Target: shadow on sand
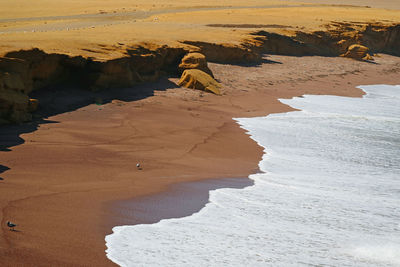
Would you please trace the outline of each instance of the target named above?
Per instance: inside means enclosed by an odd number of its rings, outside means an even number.
[[[0,137],[0,153],[3,152],[11,151],[11,147],[19,145],[25,142],[20,136],[23,134],[32,132],[38,129],[41,124],[58,123],[47,118],[59,114],[76,110],[91,104],[103,105],[115,100],[119,100],[127,102],[140,100],[154,95],[154,91],[164,91],[168,89],[177,88],[177,85],[172,82],[166,77],[162,77],[156,82],[151,82],[140,84],[130,88],[111,89],[94,92],[80,88],[75,88],[72,86],[60,86],[43,89],[32,93],[30,97],[38,99],[40,104],[39,108],[33,115],[33,121],[17,125],[13,125],[1,126]],[[0,164],[0,174],[8,170],[9,168]],[[5,179],[0,177],[0,181]]]
[[[268,59],[268,57],[267,55],[263,55],[263,57],[259,61],[244,63],[235,63],[229,64],[231,63],[226,63],[223,65],[230,65],[246,67],[255,67],[260,66],[264,64],[284,64],[281,62]],[[220,64],[222,63],[217,63]]]

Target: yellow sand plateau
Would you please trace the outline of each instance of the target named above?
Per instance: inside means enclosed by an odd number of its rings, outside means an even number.
[[[108,59],[123,56],[127,47],[144,42],[177,46],[179,41],[187,40],[220,43],[240,43],[251,32],[262,29],[291,35],[295,30],[310,31],[325,29],[331,21],[349,22],[381,22],[387,24],[400,22],[400,12],[393,10],[351,6],[331,6],[324,4],[307,4],[291,1],[263,1],[259,0],[247,1],[174,1],[132,1],[124,0],[110,1],[102,0],[76,1],[62,1],[42,0],[33,2],[25,0],[16,0],[12,1],[0,1],[0,55],[8,51],[37,47],[49,52],[53,52],[91,57],[99,59]],[[236,24],[236,27],[223,27],[219,24]],[[350,5],[354,1],[345,1]],[[217,24],[211,27],[207,24]],[[325,3],[330,1],[318,1]]]

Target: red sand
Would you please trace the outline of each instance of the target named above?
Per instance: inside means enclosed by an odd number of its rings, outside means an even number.
[[[209,64],[215,75],[222,83],[224,96],[217,96],[187,89],[177,88],[167,83],[146,84],[148,92],[154,90],[154,96],[131,102],[117,101],[101,106],[92,105],[48,118],[57,123],[42,123],[38,130],[21,135],[26,143],[13,147],[11,152],[0,152],[0,163],[10,169],[0,175],[4,180],[0,182],[1,231],[0,236],[0,262],[10,266],[23,265],[102,266],[113,265],[105,256],[105,235],[111,233],[112,226],[124,224],[131,219],[131,215],[115,209],[121,201],[165,191],[170,185],[182,182],[225,177],[246,177],[256,171],[263,150],[256,145],[232,119],[232,117],[250,117],[291,110],[276,99],[287,98],[304,94],[332,94],[348,96],[362,96],[362,91],[354,87],[361,84],[400,84],[400,58],[384,55],[378,58],[375,64],[341,58],[273,56],[266,58],[266,63],[260,66],[241,66]],[[1,140],[13,139],[16,131],[25,126],[2,128]],[[5,225],[7,219],[19,224],[17,232],[8,231]],[[144,170],[137,170],[135,165],[140,161]]]

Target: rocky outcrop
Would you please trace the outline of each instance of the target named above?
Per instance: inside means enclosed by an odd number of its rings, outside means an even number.
[[[127,56],[103,62],[81,57],[70,57],[66,55],[54,54],[48,54],[38,49],[16,51],[8,53],[0,59],[0,124],[27,122],[32,118],[31,114],[38,106],[38,100],[30,99],[29,94],[33,91],[45,88],[49,88],[70,83],[77,87],[90,90],[97,90],[127,87],[131,87],[138,83],[157,80],[160,75],[167,73],[177,73],[179,63],[188,50],[182,48],[158,47],[151,50],[138,46],[127,49]]]
[[[180,64],[179,63],[179,68],[182,72],[187,69],[199,69],[213,77],[214,77],[213,73],[212,72],[208,67],[207,63],[206,58],[203,54],[194,52],[196,53],[189,53],[183,57],[183,58]]]
[[[66,67],[62,62],[69,57],[68,56],[59,54],[48,54],[38,49],[34,49],[30,50],[24,50],[13,52],[7,53],[5,56],[13,60],[19,60],[20,62],[24,62],[24,68],[19,68],[19,74],[24,77],[23,79],[26,84],[25,89],[25,93],[29,93],[33,90],[45,87],[51,84],[58,82],[63,82],[67,77]]]
[[[373,58],[368,54],[369,48],[361,45],[356,44],[352,44],[354,45],[349,46],[346,53],[342,55],[342,56],[355,59],[358,60],[370,60]]]
[[[179,86],[200,90],[213,93],[217,95],[221,95],[220,88],[221,90],[221,85],[212,77],[208,74],[200,70],[196,69],[188,69],[183,72],[183,73],[179,82],[178,83]]]

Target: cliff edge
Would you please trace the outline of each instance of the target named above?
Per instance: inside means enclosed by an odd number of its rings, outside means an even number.
[[[360,60],[372,60],[375,53],[384,53],[400,56],[400,15],[398,11],[353,6],[327,5],[272,2],[268,5],[261,5],[258,1],[239,2],[232,5],[222,5],[217,7],[208,2],[203,6],[177,4],[170,7],[143,5],[142,9],[130,7],[120,10],[113,6],[94,14],[92,9],[84,11],[75,6],[73,12],[84,12],[80,15],[55,12],[52,16],[45,16],[44,11],[31,12],[32,18],[18,9],[15,17],[5,16],[0,22],[3,27],[0,32],[0,124],[21,123],[32,119],[32,113],[41,105],[32,96],[35,91],[46,89],[63,88],[67,85],[89,91],[108,90],[115,88],[132,88],[139,83],[156,80],[163,76],[180,75],[184,69],[197,68],[213,76],[206,65],[206,61],[230,64],[260,64],[263,54],[272,54],[298,56],[312,55],[325,56],[344,56]]]

